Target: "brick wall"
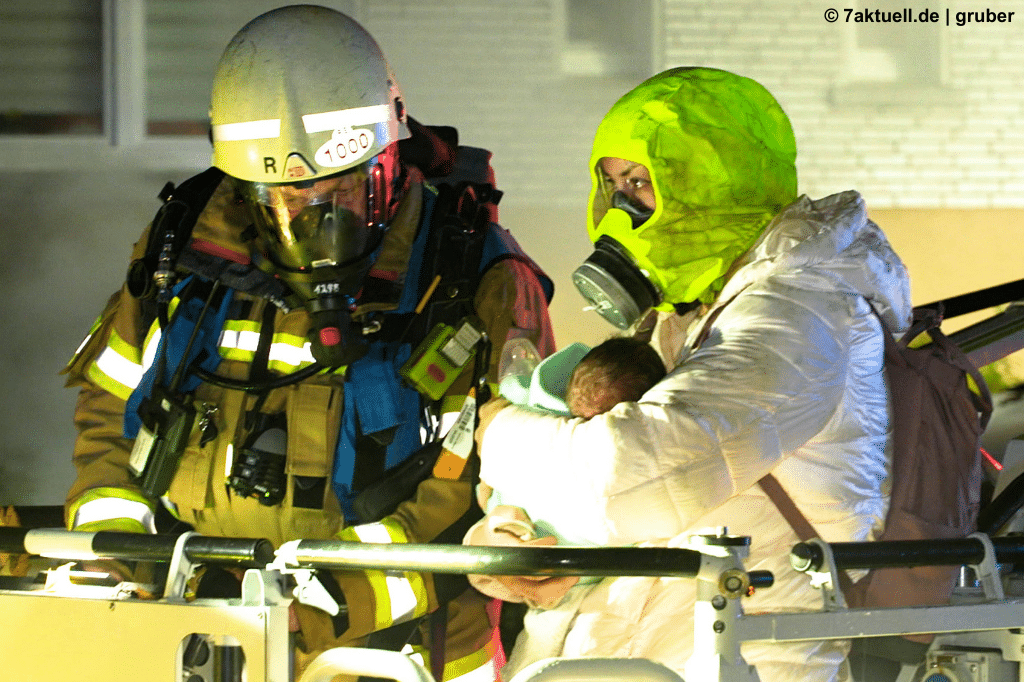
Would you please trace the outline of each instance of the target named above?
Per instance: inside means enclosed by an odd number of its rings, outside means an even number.
[[[994,9],[1015,14],[1011,22],[944,26],[946,6],[934,1],[929,8],[940,12],[940,25],[847,23],[842,3],[835,1],[761,0],[656,0],[638,11],[652,11],[653,55],[633,73],[582,77],[561,70],[566,4],[559,0],[494,3],[487,0],[465,0],[446,2],[444,8],[410,1],[364,2],[360,18],[383,46],[406,91],[412,112],[427,123],[452,123],[461,129],[464,141],[493,149],[501,185],[513,196],[572,207],[584,201],[588,186],[585,164],[596,123],[615,99],[653,69],[681,65],[706,65],[732,70],[759,80],[775,94],[790,115],[797,133],[802,190],[815,197],[853,187],[862,191],[872,206],[895,208],[999,208],[1024,206],[1024,132],[1018,124],[1024,111],[1024,68],[1018,58],[1024,50],[1024,2],[963,0],[948,5],[954,25],[956,12]],[[862,37],[888,36],[897,53],[910,48],[932,52],[923,39],[936,33],[942,50],[944,77],[937,87],[920,87],[912,81],[873,85],[844,84],[860,58],[847,47],[857,30]],[[823,12],[835,4],[840,11],[839,21],[827,23]],[[915,15],[927,6],[899,2],[910,6]]]
[[[862,87],[851,96],[841,86],[847,67],[844,45],[854,27],[867,34],[885,30],[909,45],[920,40],[927,27],[921,24],[846,24],[842,1],[800,2],[795,0],[694,2],[666,0],[664,27],[664,66],[691,64],[727,68],[759,80],[775,94],[791,117],[797,135],[801,189],[815,197],[851,187],[861,190],[872,207],[980,208],[1024,206],[1024,132],[1020,125],[1024,107],[1024,69],[1019,56],[1024,48],[1024,2],[985,3],[968,0],[948,4],[953,26],[940,25],[939,34],[945,48],[945,80],[938,89],[913,91],[913,83]],[[1010,22],[955,26],[957,11],[983,11],[987,8],[1015,13]],[[899,3],[913,8],[915,14],[929,6],[939,12],[941,3]],[[823,16],[829,6],[840,10],[840,19],[830,25]]]

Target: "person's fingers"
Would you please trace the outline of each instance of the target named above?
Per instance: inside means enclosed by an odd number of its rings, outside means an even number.
[[[521,596],[524,601],[531,606],[541,608],[550,608],[558,604],[571,587],[579,581],[579,576],[538,577],[534,576],[494,576],[505,588],[514,594]]]
[[[482,441],[484,433],[497,414],[503,409],[511,404],[507,399],[498,396],[480,406],[478,412],[479,421],[475,434],[475,438],[478,454],[482,455]]]

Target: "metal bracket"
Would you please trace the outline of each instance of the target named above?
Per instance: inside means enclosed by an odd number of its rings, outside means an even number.
[[[95,585],[77,584],[72,580],[72,576],[77,575],[89,577],[97,574],[72,570],[77,562],[70,562],[45,571],[46,578],[43,589],[45,593],[61,596],[94,599],[113,600],[117,601],[132,598],[139,589],[152,589],[152,586],[144,586],[134,582],[119,582],[115,585]]]
[[[184,550],[187,539],[199,534],[191,531],[180,535],[176,541],[169,567],[163,595],[164,600],[172,602],[177,601],[185,601],[184,593],[188,582],[192,576],[196,566],[187,557]]]
[[[823,560],[821,568],[816,571],[812,570],[807,572],[812,586],[821,590],[824,609],[828,611],[846,610],[847,606],[844,595],[837,585],[839,585],[838,572],[830,545],[819,538],[811,538],[806,543],[815,545],[822,552]]]
[[[978,540],[984,546],[984,556],[981,562],[971,566],[975,573],[983,589],[984,595],[991,600],[1004,600],[1005,596],[1001,578],[996,560],[995,550],[988,535],[984,533],[976,532],[968,536]]]
[[[727,535],[725,529],[721,529],[718,535],[691,536],[687,546],[702,553],[701,567],[696,579],[696,601],[694,609],[694,646],[692,654],[685,664],[685,679],[715,680],[719,682],[757,682],[759,678],[755,669],[742,658],[737,626],[742,615],[741,598],[750,582],[741,561],[748,555],[748,539]]]
[[[316,571],[312,569],[297,567],[295,551],[299,541],[292,541],[283,544],[275,553],[276,558],[267,568],[278,572],[283,576],[292,576],[296,584],[292,592],[293,596],[299,603],[319,609],[333,616],[339,615],[340,605],[328,592],[316,575]]]

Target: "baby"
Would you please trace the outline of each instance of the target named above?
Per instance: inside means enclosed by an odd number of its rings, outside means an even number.
[[[570,415],[587,419],[607,411],[620,402],[635,402],[667,374],[659,355],[648,343],[629,337],[617,337],[609,339],[586,353],[573,370],[569,379],[565,399]]]
[[[501,394],[515,404],[531,409],[586,419],[608,411],[621,402],[635,402],[667,374],[659,354],[648,343],[629,337],[614,337],[591,349],[582,344],[574,344],[540,362],[530,376],[509,377],[501,383]],[[544,521],[544,507],[557,501],[505,499],[499,492],[495,493],[485,481],[481,481],[477,490],[477,498],[481,508],[490,513],[501,507],[491,520],[490,529],[513,533],[522,539],[551,535],[561,544],[595,544],[586,528],[587,522],[582,518],[576,528],[555,528]],[[509,520],[508,509],[517,508],[514,515],[520,522],[502,526],[497,519]]]
[[[631,337],[613,337],[591,349],[583,344],[577,343],[559,351],[540,363],[529,376],[512,376],[502,381],[500,391],[503,397],[520,406],[562,415],[588,419],[608,411],[621,402],[635,402],[667,374],[658,353],[647,343]],[[491,500],[492,489],[484,481],[478,485],[478,501],[482,509],[493,508],[498,500]]]
[[[647,343],[630,337],[614,337],[591,349],[582,344],[573,344],[540,362],[529,375],[514,375],[503,380],[500,389],[503,397],[523,407],[587,420],[608,411],[621,402],[635,402],[667,374],[659,354]],[[477,489],[478,503],[488,514],[467,533],[465,543],[485,545],[597,545],[600,541],[601,529],[591,525],[601,521],[580,514],[571,527],[552,525],[545,520],[546,511],[571,502],[567,500],[534,499],[516,496],[510,500],[481,480]],[[470,582],[480,591],[505,601],[524,602],[531,607],[550,608],[563,599],[567,590],[580,579],[573,577],[543,578],[507,578],[503,581],[490,576],[470,575]],[[524,472],[524,476],[543,475],[543,472]],[[509,581],[514,581],[519,587],[511,590]],[[599,579],[583,579],[583,585]]]

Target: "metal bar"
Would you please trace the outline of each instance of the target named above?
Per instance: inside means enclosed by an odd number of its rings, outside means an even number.
[[[1002,602],[949,606],[934,606],[905,608],[861,609],[821,612],[742,615],[736,623],[737,636],[741,641],[758,640],[785,641],[846,639],[853,637],[867,637],[897,634],[914,634],[994,630],[1021,627],[1024,622],[1022,615],[1023,601],[1006,601]]]
[[[278,557],[287,563],[309,568],[344,569],[379,569],[461,574],[566,576],[661,576],[694,577],[700,569],[701,553],[681,548],[638,548],[624,547],[602,548],[560,547],[488,547],[478,546],[356,543],[337,540],[301,540],[283,545],[278,551]]]
[[[943,310],[943,317],[947,319],[1008,303],[1012,301],[1024,299],[1024,279],[994,286],[922,305],[916,307],[937,309],[941,306]]]
[[[0,552],[12,554],[32,554],[71,559],[94,558],[139,561],[170,561],[179,535],[156,535],[110,532],[89,533],[54,529],[32,529],[0,527]],[[241,567],[262,568],[274,560],[273,544],[264,539],[220,538],[197,535],[185,541],[184,553],[192,563],[228,564]]]
[[[695,577],[701,565],[701,552],[679,548],[484,547],[480,546],[405,544],[388,545],[330,540],[299,540],[284,544],[276,554],[287,564],[309,568],[401,570],[464,574],[569,576],[664,576]],[[0,552],[16,554],[25,553],[61,557],[63,552],[70,554],[69,558],[82,558],[85,552],[100,558],[128,560],[170,561],[178,536],[106,532],[89,533],[51,529],[29,529],[0,527]],[[274,561],[274,551],[269,541],[260,539],[220,538],[197,535],[185,541],[184,552],[190,562],[226,564],[250,567],[264,567]]]
[[[948,335],[950,340],[964,351],[970,361],[977,367],[983,367],[1024,348],[1024,306],[1012,306],[1005,311],[975,324]]]
[[[863,542],[857,543],[829,543],[838,569],[865,569],[949,565],[976,565],[984,559],[984,545],[976,538],[961,539]],[[790,562],[797,571],[821,570],[825,559],[819,547],[809,543],[799,543],[792,548]],[[1024,539],[1011,537],[999,537],[991,539],[998,563],[1016,563],[1024,561]]]

